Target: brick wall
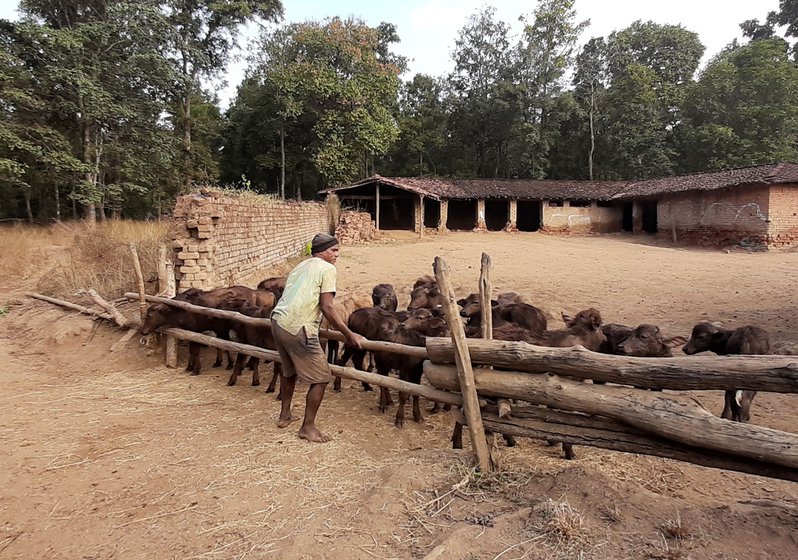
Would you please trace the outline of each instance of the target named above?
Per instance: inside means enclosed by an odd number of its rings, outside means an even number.
[[[769,198],[769,214],[770,222],[768,232],[768,247],[776,249],[790,249],[798,247],[798,184],[792,185],[779,185],[770,187]]]
[[[711,191],[694,191],[663,197],[657,204],[657,230],[660,235],[670,237],[674,228],[680,243],[696,243],[702,245],[718,245],[741,244],[745,246],[764,248],[768,243],[769,186],[764,185],[754,185]]]
[[[620,231],[622,224],[622,209],[614,207],[598,207],[594,200],[590,206],[581,206],[575,207],[570,205],[570,201],[566,200],[562,206],[552,206],[550,201],[543,201],[541,206],[542,210],[542,230],[547,232],[570,233],[603,233]]]
[[[179,293],[191,287],[206,289],[215,287],[233,285],[244,280],[259,270],[290,258],[302,255],[306,243],[310,241],[316,232],[330,232],[328,212],[325,205],[313,202],[280,201],[257,195],[248,194],[236,195],[203,189],[200,193],[178,197],[175,208],[172,235]]]

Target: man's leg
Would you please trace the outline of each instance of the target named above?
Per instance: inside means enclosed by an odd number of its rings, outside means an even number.
[[[325,383],[316,383],[311,385],[307,393],[305,413],[303,424],[299,431],[299,436],[312,442],[323,443],[331,441],[330,437],[322,433],[315,425],[316,415],[324,396],[327,385],[326,381]]]
[[[279,429],[286,427],[297,418],[292,417],[291,410],[292,400],[295,388],[296,380],[296,375],[288,377],[283,376],[281,380],[281,387],[280,391],[281,401],[281,411],[277,425]]]

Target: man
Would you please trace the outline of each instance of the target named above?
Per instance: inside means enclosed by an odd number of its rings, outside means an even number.
[[[307,395],[304,420],[299,432],[300,437],[312,442],[323,443],[331,440],[315,426],[315,418],[332,375],[318,336],[322,315],[339,331],[345,335],[348,345],[360,348],[365,338],[351,331],[338,315],[333,306],[336,289],[336,263],[339,252],[339,244],[336,237],[319,233],[311,241],[311,257],[298,265],[288,275],[284,292],[272,314],[272,331],[282,362],[281,399],[282,405],[277,427],[284,428],[296,419],[291,415],[291,406],[297,377],[310,384]]]

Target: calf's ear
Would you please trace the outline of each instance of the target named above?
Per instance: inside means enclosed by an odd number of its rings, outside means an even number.
[[[499,305],[499,302],[497,300],[491,299],[491,303],[492,307],[495,307]]]
[[[676,336],[664,340],[663,343],[666,347],[673,348],[687,343],[688,340],[687,337],[681,336]]]
[[[569,327],[573,326],[574,317],[562,311],[561,315],[563,322]]]
[[[458,300],[457,299],[457,304],[462,307],[464,307],[466,304],[466,299],[462,298]]]

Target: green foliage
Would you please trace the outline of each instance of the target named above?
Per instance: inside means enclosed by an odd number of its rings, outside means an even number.
[[[781,38],[754,41],[746,45],[722,53],[709,64],[688,94],[685,105],[685,124],[681,135],[684,148],[683,166],[687,171],[759,164],[784,160],[795,160],[798,143],[798,67],[790,60],[788,44]]]
[[[248,174],[254,178],[268,178],[272,172],[284,169],[290,181],[307,175],[309,166],[329,184],[345,183],[368,173],[369,159],[387,152],[399,133],[392,113],[399,84],[398,75],[404,63],[389,53],[389,43],[396,40],[392,27],[384,25],[374,30],[358,20],[333,18],[323,22],[309,22],[284,26],[263,36],[253,74],[240,88],[237,100],[230,112],[231,121],[227,141],[230,146],[225,155],[226,167],[249,156]],[[281,144],[285,152],[295,154],[278,160],[274,157]]]

